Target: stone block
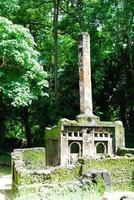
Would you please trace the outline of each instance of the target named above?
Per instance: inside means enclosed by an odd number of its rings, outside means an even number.
[[[118,148],[117,155],[121,156],[125,156],[125,155],[129,157],[130,156],[134,156],[134,148],[124,148],[126,147],[122,148],[124,147],[120,148],[122,147]]]
[[[98,183],[101,179],[104,181],[101,181],[102,186],[103,186],[106,188],[104,189],[112,187],[111,186],[111,177],[110,173],[106,170],[102,169],[103,170],[95,169],[97,170],[92,170],[85,174],[84,173],[81,179],[81,182],[84,184],[98,184]]]
[[[31,183],[34,179],[35,176],[32,175],[34,175],[34,171],[39,170],[45,169],[46,165],[45,150],[45,148],[27,148],[25,149],[15,149],[13,153],[12,154],[12,187],[14,191],[21,185],[27,184]]]

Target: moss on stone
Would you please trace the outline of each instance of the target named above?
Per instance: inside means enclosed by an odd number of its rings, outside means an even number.
[[[130,190],[134,190],[134,158],[120,157],[115,158],[99,159],[98,160],[92,159],[89,160],[85,159],[80,159],[76,166],[72,167],[64,167],[60,166],[54,167],[46,167],[45,164],[45,152],[44,148],[35,148],[31,149],[25,149],[18,151],[16,151],[16,161],[14,157],[13,162],[15,163],[14,168],[14,179],[13,183],[17,189],[20,186],[32,185],[37,184],[55,183],[64,182],[77,179],[84,173],[86,173],[94,169],[101,169],[108,170],[111,174],[112,185],[114,189],[122,190],[126,187]],[[100,183],[98,187],[102,188],[101,185],[104,185]],[[22,167],[22,161],[26,164]],[[22,160],[21,160],[19,156],[24,159]]]
[[[43,148],[30,148],[32,149],[28,148],[30,149],[25,149],[22,154],[22,158],[25,163],[25,167],[27,170],[31,169],[29,170],[39,169],[43,169],[46,165],[45,153],[45,149]]]
[[[134,156],[134,148],[119,148],[117,152],[118,155],[120,156],[124,156],[129,154],[130,156],[130,154]]]
[[[45,173],[45,171],[27,171],[22,173],[21,172],[18,184],[20,187],[20,185],[22,186],[27,185],[38,184],[40,184],[38,183],[43,184],[51,182],[51,178],[49,173]]]
[[[130,185],[132,186],[128,188],[134,187],[134,158],[108,158],[110,159],[92,160],[87,160],[83,161],[86,163],[83,166],[83,173],[85,173],[89,171],[89,170],[96,169],[104,169],[108,170],[111,174],[112,183],[113,187],[119,190],[122,190],[122,185]]]
[[[65,167],[61,167],[61,166],[54,168],[49,168],[45,170],[25,170],[19,174],[19,178],[17,184],[19,186],[29,185],[33,184],[37,184],[41,183],[41,184],[63,182],[71,180],[73,180],[77,179],[80,175],[81,165],[80,166],[79,164],[74,167],[69,168]]]
[[[63,182],[65,181],[77,179],[81,174],[81,165],[79,164],[74,167],[69,168],[67,167],[60,167],[56,168],[56,169],[53,174],[52,172],[51,175],[50,174],[52,182]]]
[[[58,139],[60,137],[61,127],[59,126],[55,126],[57,127],[53,127],[50,129],[46,129],[45,132],[45,140],[50,139]]]
[[[67,126],[71,126],[76,125],[74,126],[78,125],[78,122],[74,120],[69,120],[65,118],[64,118],[59,121],[59,125],[63,126],[61,125]]]
[[[59,120],[58,124],[56,124],[58,125],[51,128],[46,128],[45,133],[45,140],[50,139],[58,139],[60,136],[61,130],[63,125],[64,126],[74,126],[78,125],[77,121],[73,120],[69,120],[64,118],[60,120]]]

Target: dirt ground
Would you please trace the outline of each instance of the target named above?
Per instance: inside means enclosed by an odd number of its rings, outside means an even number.
[[[0,178],[0,200],[10,200],[11,198],[10,199],[11,191],[12,179],[11,174],[9,175],[1,175]]]

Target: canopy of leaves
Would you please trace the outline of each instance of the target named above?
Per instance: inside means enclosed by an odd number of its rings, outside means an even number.
[[[78,44],[78,37],[81,32],[89,32],[91,40],[91,56],[92,76],[93,102],[94,114],[101,117],[102,120],[114,120],[121,119],[127,131],[133,133],[134,127],[134,88],[133,90],[134,83],[133,50],[134,45],[133,41],[134,25],[133,21],[134,19],[134,1],[130,0],[46,0],[0,0],[0,15],[9,19],[16,24],[20,24],[29,29],[25,29],[20,26],[14,25],[6,19],[1,18],[0,31],[0,45],[0,81],[1,93],[4,98],[4,103],[10,100],[12,104],[17,106],[22,105],[29,105],[33,100],[37,99],[29,108],[29,113],[30,125],[33,131],[38,126],[38,132],[44,134],[44,128],[49,125],[55,123],[61,117],[66,117],[73,118],[79,113],[78,64],[78,54],[77,50]],[[46,74],[40,67],[39,60],[46,71],[50,74],[49,79],[49,90],[50,98],[46,101],[43,97],[38,99],[38,96],[45,91],[44,85],[47,85],[46,78]],[[4,106],[1,119],[5,122],[6,117],[4,114],[6,110]],[[14,122],[17,118],[18,110],[14,107]],[[35,45],[32,36],[37,44],[35,49],[40,52],[40,56],[34,49]],[[55,93],[55,83],[57,80],[58,89]],[[20,110],[19,120],[21,121],[21,114]],[[10,127],[6,121],[5,126]],[[56,37],[53,35],[57,31]],[[57,59],[57,64],[54,63]],[[20,123],[18,127],[22,126]]]
[[[15,25],[10,21],[6,18],[0,17],[0,74],[0,89],[1,95],[5,98],[10,100],[12,105],[17,106],[23,106],[30,105],[33,100],[37,100],[40,95],[47,95],[44,89],[48,86],[47,77],[47,73],[43,69],[43,68],[39,63],[39,53],[35,49],[35,43],[33,38],[28,29],[24,28],[24,27],[19,25]]]

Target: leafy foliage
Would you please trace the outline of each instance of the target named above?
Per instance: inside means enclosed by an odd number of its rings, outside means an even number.
[[[29,108],[29,119],[31,130],[38,135],[43,135],[43,131],[46,126],[53,124],[61,117],[66,117],[73,118],[79,113],[78,84],[77,68],[78,64],[77,45],[78,37],[80,33],[86,31],[90,34],[91,40],[92,83],[93,93],[94,114],[100,116],[102,120],[112,120],[121,119],[126,129],[128,135],[134,131],[134,101],[133,103],[134,92],[133,88],[134,82],[133,51],[133,23],[134,3],[130,0],[127,1],[123,0],[112,1],[98,0],[74,0],[76,1],[68,0],[49,1],[35,0],[6,0],[4,1],[0,0],[0,11],[1,15],[10,19],[16,24],[20,24],[29,29],[29,31],[21,26],[15,25],[3,18],[0,21],[5,20],[0,28],[1,38],[0,64],[7,62],[4,66],[0,68],[0,77],[4,77],[0,81],[0,86],[3,91],[4,102],[18,107],[27,105]],[[51,75],[48,77],[49,85],[49,100],[42,97],[38,99],[39,95],[47,91],[43,85],[47,86],[44,69]],[[4,130],[8,123],[3,110],[1,118],[5,121],[1,125],[0,129]],[[20,114],[17,109],[14,112],[14,122],[16,117],[22,127]],[[12,108],[3,106],[6,111]],[[35,45],[34,40],[36,41],[36,49],[40,55],[34,49]],[[58,90],[55,93],[55,83]],[[39,60],[43,68],[40,68]],[[32,104],[33,100],[37,100]],[[57,9],[58,12],[53,12]]]
[[[0,68],[0,76],[1,74],[0,85],[1,85],[0,90],[3,96],[11,99],[11,104],[14,106],[27,106],[31,104],[33,100],[37,100],[39,95],[44,95],[48,94],[43,91],[43,88],[48,86],[46,79],[48,73],[44,72],[42,66],[39,64],[38,59],[39,54],[34,48],[35,44],[33,38],[30,34],[28,30],[19,25],[15,25],[11,22],[6,19],[1,17],[0,20],[0,35],[1,33],[0,44],[1,51],[0,54],[0,59],[1,63]]]

